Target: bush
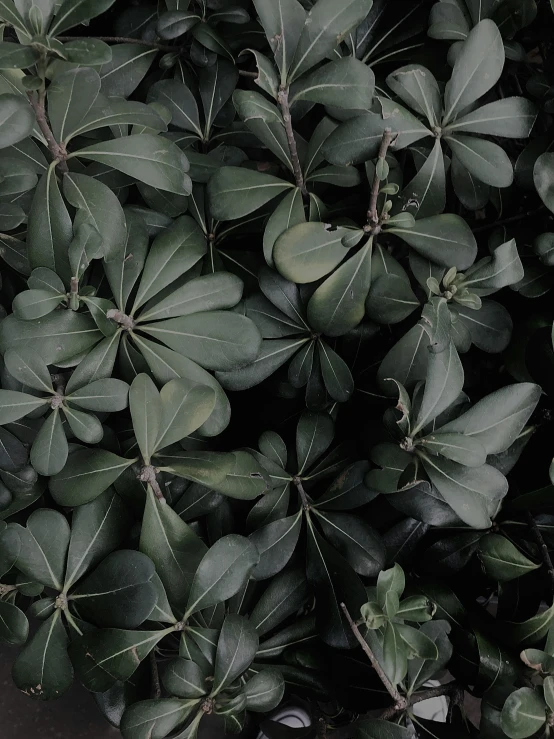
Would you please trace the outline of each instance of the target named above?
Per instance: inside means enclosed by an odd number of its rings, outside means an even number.
[[[17,648],[12,680],[33,699],[58,699],[77,678],[96,698],[99,708],[127,739],[195,738],[203,717],[214,713],[227,733],[264,731],[270,739],[333,735],[369,739],[444,737],[521,738],[550,732],[554,722],[554,488],[548,483],[554,405],[551,289],[554,285],[554,6],[545,0],[120,0],[0,0],[0,254],[2,261],[0,341],[0,641]],[[266,720],[283,699],[308,707],[312,725],[299,733]],[[415,705],[441,695],[450,705],[446,722],[421,718]],[[481,699],[481,716],[464,716],[465,695]]]

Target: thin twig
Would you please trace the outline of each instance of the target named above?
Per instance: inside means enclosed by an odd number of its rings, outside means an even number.
[[[47,143],[50,152],[59,169],[64,173],[70,172],[66,162],[67,153],[64,146],[59,144],[56,140],[47,120],[45,104],[45,90],[41,90],[36,97],[32,91],[27,93],[30,103],[34,111],[37,123]]]
[[[399,692],[389,679],[383,670],[365,639],[363,637],[357,626],[351,617],[345,603],[341,603],[340,606],[343,611],[353,633],[384,686],[393,700],[395,711],[402,711],[406,709],[408,702]]]
[[[150,658],[151,680],[151,697],[154,699],[159,699],[161,696],[161,687],[155,650],[154,648],[150,653],[149,658]]]
[[[552,585],[554,594],[554,567],[546,544],[538,526],[533,516],[530,512],[527,512],[527,518],[530,529],[540,550],[544,566],[545,566]]]
[[[407,702],[406,709],[417,703],[437,697],[453,695],[459,691],[459,687],[455,681],[447,684],[438,686],[412,695]],[[379,717],[384,720],[389,720],[393,718],[404,709],[399,709],[395,706],[391,706],[384,711]]]
[[[259,73],[251,71],[243,70],[239,70],[239,75],[246,77],[252,78],[253,79],[257,79],[259,75],[257,74]]]
[[[278,94],[278,100],[283,118],[288,145],[291,157],[296,184],[304,196],[308,195],[300,162],[294,133],[292,125],[292,121],[289,104],[288,93],[288,88],[281,88]]]
[[[127,43],[136,44],[158,49],[158,50],[166,52],[180,52],[180,46],[172,46],[156,42],[128,37],[110,36],[98,36],[91,38],[108,43]],[[81,40],[85,37],[77,36],[61,36],[57,39],[62,42]]]
[[[310,507],[310,503],[307,495],[303,487],[302,483],[301,478],[297,477],[293,477],[293,482],[295,485],[302,501],[303,510],[308,511]]]
[[[488,224],[472,229],[473,233],[477,233],[485,231],[495,227],[500,226],[518,221],[528,217],[532,217],[542,211],[546,207],[542,205],[533,210],[529,211],[497,221],[492,222]]]
[[[388,127],[384,130],[379,151],[375,174],[373,180],[370,197],[369,207],[367,213],[367,225],[373,233],[377,233],[376,229],[380,229],[380,218],[377,209],[377,203],[381,182],[377,174],[377,167],[380,160],[385,160],[388,149],[395,137],[391,128]]]

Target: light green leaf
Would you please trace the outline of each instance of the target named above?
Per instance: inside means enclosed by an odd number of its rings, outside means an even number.
[[[465,132],[514,138],[527,138],[530,134],[537,115],[537,108],[533,102],[523,97],[508,97],[485,105],[457,119],[446,127],[445,133],[453,133]]]
[[[445,135],[445,139],[462,165],[468,169],[473,175],[486,184],[501,188],[511,186],[513,179],[513,167],[508,156],[500,146],[487,140],[471,136],[457,134],[453,136]]]
[[[22,418],[33,411],[49,403],[49,399],[45,398],[37,398],[36,396],[16,391],[0,389],[0,425],[4,425]]]
[[[296,225],[286,231],[276,240],[273,252],[273,258],[280,273],[286,278],[296,283],[306,283],[316,281],[330,272],[342,261],[348,252],[342,241],[349,233],[349,229],[338,227],[333,228],[330,224],[309,222]]]

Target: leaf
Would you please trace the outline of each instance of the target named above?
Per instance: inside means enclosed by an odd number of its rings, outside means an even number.
[[[315,281],[329,273],[343,260],[347,253],[347,248],[343,245],[342,241],[349,233],[348,229],[341,227],[332,228],[330,224],[310,222],[298,224],[284,232],[276,241],[273,251],[273,258],[280,273],[286,278],[294,282],[302,284]]]
[[[553,172],[554,154],[550,153],[545,153],[538,157],[533,168],[533,178],[536,189],[543,202],[550,211],[554,213],[554,179]]]
[[[86,175],[72,172],[64,176],[64,194],[71,205],[78,209],[74,224],[76,233],[82,223],[90,224],[102,236],[103,248],[103,255],[108,259],[115,257],[126,240],[126,222],[123,210],[114,192],[97,179]]]
[[[501,720],[502,731],[511,739],[523,739],[532,735],[539,731],[546,721],[546,704],[534,688],[520,688],[509,695],[502,709]]]
[[[365,17],[371,8],[372,3],[368,0],[345,0],[339,8],[330,0],[319,0],[308,13],[305,19],[304,24],[287,77],[288,81],[292,81],[332,54],[333,50],[340,44],[350,31],[358,25]]]
[[[73,669],[67,653],[68,639],[61,618],[61,612],[58,610],[41,624],[37,631],[15,660],[12,670],[12,677],[17,687],[31,697],[43,700],[51,700],[59,697],[67,691],[73,682]]]
[[[291,106],[302,100],[343,108],[364,110],[371,108],[375,83],[374,73],[369,67],[353,57],[346,57],[325,64],[310,74],[304,76],[292,89]]]
[[[105,64],[98,70],[102,81],[102,93],[109,97],[128,98],[135,90],[148,71],[158,53],[155,48],[149,48],[142,45],[130,43],[123,43],[112,46],[112,60]]]
[[[172,116],[171,121],[174,126],[181,129],[194,132],[201,137],[202,133],[198,109],[195,97],[185,84],[177,80],[168,80],[159,80],[151,86],[148,93],[148,102],[157,101],[161,103],[168,109]]]
[[[35,50],[30,47],[19,45],[21,44],[6,42],[0,42],[0,69],[21,69],[31,67],[36,63],[39,57]]]
[[[163,739],[175,729],[184,723],[197,705],[197,700],[183,700],[175,698],[141,700],[126,707],[121,719],[120,730],[124,739]]]
[[[354,735],[355,739],[411,739],[412,734],[410,730],[388,721],[380,719],[364,719],[356,722]]]
[[[148,494],[142,524],[140,542],[140,550],[149,556],[154,563],[167,593],[170,602],[180,615],[184,612],[195,572],[207,549],[204,543],[182,519],[172,509],[165,500],[158,500],[150,488]]]
[[[60,472],[65,465],[68,454],[68,443],[63,428],[59,409],[54,409],[51,414],[47,416],[36,437],[31,448],[30,461],[36,471],[40,474],[46,476],[51,476]]]
[[[392,273],[387,273],[374,278],[365,302],[365,309],[368,316],[377,323],[394,324],[404,320],[409,315],[421,304],[413,292],[408,279]]]
[[[141,306],[182,275],[192,268],[205,253],[207,249],[205,237],[200,228],[191,217],[185,215],[174,221],[171,226],[160,233],[155,239],[151,247],[146,260],[132,310],[132,314]],[[139,264],[135,268],[138,274]]]
[[[513,169],[510,159],[501,147],[494,143],[484,139],[457,134],[453,136],[444,136],[454,154],[462,165],[479,180],[491,186],[500,188],[510,186],[513,181]]]
[[[373,500],[377,496],[364,485],[364,478],[369,466],[367,462],[361,461],[349,466],[336,478],[326,492],[316,499],[314,506],[326,511],[341,510],[350,510],[361,506]]]
[[[264,231],[263,244],[264,256],[268,265],[274,267],[273,256],[273,248],[278,237],[291,227],[300,223],[305,222],[305,218],[301,190],[296,188],[286,194],[280,202],[274,209],[268,220]]]
[[[38,398],[35,396],[20,392],[2,389],[0,392],[0,424],[3,425],[17,420],[46,404],[48,400],[44,398]]]
[[[254,531],[248,538],[255,544],[261,559],[252,574],[254,580],[263,580],[272,577],[282,570],[288,563],[293,554],[297,544],[302,524],[302,512],[293,515],[270,523]]]
[[[145,554],[130,550],[120,550],[111,553],[87,576],[69,596],[84,619],[99,626],[111,626],[119,628],[137,628],[148,618],[157,601],[157,590],[151,581],[155,573],[154,564]]]
[[[67,401],[76,405],[79,407],[98,412],[115,412],[120,411],[126,408],[128,404],[129,387],[126,382],[113,378],[107,378],[95,381],[65,396]]]
[[[417,381],[424,380],[427,367],[429,339],[423,327],[418,324],[408,331],[390,350],[381,363],[377,376],[381,389],[389,395],[393,395],[395,391],[388,379],[393,378],[407,388],[413,387]]]
[[[259,638],[255,629],[246,617],[235,614],[229,614],[225,619],[218,639],[214,673],[214,679],[211,694],[216,695],[242,675],[254,660],[258,648]]]
[[[102,163],[114,168],[140,181],[157,188],[182,195],[189,195],[192,189],[192,184],[187,174],[189,166],[187,158],[177,145],[165,138],[148,134],[136,134],[103,142],[78,150],[74,155]]]
[[[276,670],[263,670],[253,676],[244,686],[243,692],[246,697],[246,710],[265,713],[274,709],[280,704],[284,694],[285,688],[285,683],[282,675]]]
[[[456,60],[450,81],[447,85],[445,93],[444,114],[442,123],[443,127],[455,116],[481,97],[495,85],[501,75],[505,59],[504,48],[501,35],[495,23],[488,18],[477,23],[466,39]]]
[[[58,504],[64,506],[77,506],[89,503],[110,487],[113,482],[135,461],[123,458],[109,451],[101,449],[78,449],[69,456],[63,471],[53,476],[49,484],[50,492]]]
[[[506,538],[497,534],[491,533],[481,539],[479,547],[479,556],[488,577],[502,582],[506,582],[521,576],[541,566],[534,563],[518,550],[514,544]]]
[[[259,0],[254,0],[254,5],[270,46],[273,52],[277,66],[281,74],[281,82],[285,83],[306,19],[306,12],[297,0]]]
[[[339,355],[335,352],[324,342],[320,340],[317,345],[318,349],[318,356],[321,369],[321,373],[326,390],[330,397],[338,402],[345,402],[350,398],[354,391],[354,382],[349,367]]]
[[[201,561],[196,572],[189,596],[187,608],[184,618],[185,620],[194,613],[226,600],[239,591],[247,581],[259,560],[259,556],[255,547],[248,539],[234,534],[230,534],[221,538],[210,548]]]
[[[0,643],[12,646],[22,646],[26,641],[28,636],[29,626],[27,618],[23,612],[15,605],[6,601],[0,601]]]
[[[63,0],[60,7],[57,11],[54,21],[49,31],[51,35],[58,35],[68,29],[80,24],[85,23],[109,9],[115,0]]]
[[[226,461],[224,469],[225,475],[212,482],[211,487],[217,492],[233,498],[244,500],[251,500],[267,492],[271,486],[269,477],[263,468],[252,454],[241,450],[223,455]]]
[[[307,581],[304,573],[299,570],[290,569],[282,572],[272,579],[254,607],[250,615],[250,621],[260,636],[264,635],[270,632],[290,616],[298,612],[305,602],[309,594]]]
[[[437,215],[444,211],[446,203],[446,189],[445,166],[440,140],[437,138],[425,161],[411,181],[406,185],[400,194],[397,202],[401,205],[403,209],[420,219]]]
[[[212,311],[199,313],[141,326],[142,330],[207,369],[226,371],[232,370],[248,364],[258,356],[261,343],[261,337],[254,323],[244,316],[228,311]]]
[[[507,492],[508,486],[507,480],[500,472],[490,465],[485,465],[475,468],[465,467],[449,460],[440,457],[434,458],[424,457],[423,462],[424,468],[432,482],[437,488],[442,496],[463,522],[474,528],[481,529],[490,527],[491,516],[495,515],[500,502]]]
[[[28,137],[33,130],[35,123],[35,117],[32,109],[28,102],[20,95],[12,94],[0,94],[0,149],[10,147]]]
[[[277,177],[260,172],[239,167],[221,167],[210,179],[207,189],[207,198],[211,214],[215,219],[223,221],[235,220],[255,211],[280,194],[293,187],[293,185]]]
[[[385,547],[378,533],[361,519],[348,513],[338,512],[327,513],[316,509],[315,512],[324,534],[329,541],[346,559],[357,574],[367,577],[374,577],[381,571],[385,563]]]
[[[97,39],[87,38],[78,38],[64,43],[64,54],[66,54],[68,61],[77,64],[81,64],[93,66],[102,65],[111,61],[112,57],[112,50],[109,45]]]
[[[464,371],[458,354],[451,340],[448,346],[444,351],[429,354],[425,389],[414,427],[410,432],[415,435],[444,411],[452,405],[459,395],[462,389],[464,380]]]
[[[446,424],[440,431],[461,433],[477,440],[485,447],[487,454],[497,454],[506,450],[516,439],[530,417],[539,399],[541,391],[539,386],[531,383],[517,383],[500,389],[480,400],[471,408],[456,419]]]
[[[473,467],[478,467],[485,463],[487,455],[485,449],[479,440],[468,437],[462,434],[448,433],[434,433],[417,441],[425,449],[429,449],[432,453],[437,454],[466,466]]]
[[[182,698],[198,698],[205,695],[209,689],[206,683],[209,677],[200,666],[190,660],[179,657],[170,661],[163,673],[162,680],[165,689],[172,695]]]
[[[309,411],[305,411],[300,418],[297,428],[296,437],[296,447],[298,470],[299,475],[309,471],[312,466],[325,452],[332,442],[334,435],[334,424],[332,418],[326,413],[320,413]]]
[[[70,530],[66,519],[60,512],[45,508],[34,512],[28,518],[26,527],[17,526],[17,532],[21,541],[21,548],[17,562],[17,569],[32,579],[56,590],[61,591],[64,578],[65,564],[70,535]]]
[[[182,11],[177,10],[163,13],[160,17],[157,24],[156,29],[159,36],[164,39],[173,39],[183,35],[196,23],[200,21],[200,17],[192,12]]]
[[[59,142],[66,142],[78,129],[93,107],[100,92],[101,81],[97,71],[87,67],[83,67],[69,70],[61,74],[55,76],[48,88],[48,114],[55,140]]]
[[[226,42],[212,27],[205,23],[200,23],[192,27],[191,34],[198,43],[210,51],[228,58],[232,62],[234,62],[233,54]]]
[[[204,111],[206,136],[212,128],[214,121],[232,94],[239,79],[239,74],[235,65],[218,56],[214,64],[203,68],[200,73],[198,85]]]
[[[123,244],[119,243],[117,252],[104,261],[104,267],[109,284],[116,303],[120,310],[125,310],[131,291],[142,271],[148,249],[148,234],[143,220],[135,214],[129,211],[125,213],[126,229],[126,235]]]
[[[457,119],[446,127],[445,133],[452,133],[467,132],[481,134],[514,138],[525,138],[529,137],[537,115],[537,109],[533,102],[523,97],[508,97],[487,104]]]
[[[476,240],[468,225],[461,217],[450,214],[443,214],[418,220],[413,228],[404,228],[397,226],[387,228],[387,232],[394,233],[405,241],[421,255],[435,263],[448,267],[455,266],[459,270],[464,270],[472,264],[477,252]]]
[[[129,392],[129,402],[134,432],[145,464],[149,465],[152,456],[156,449],[156,443],[159,433],[162,415],[162,409],[159,391],[151,378],[145,374],[139,374],[134,379]]]
[[[432,73],[425,67],[415,64],[409,64],[396,70],[387,76],[386,83],[401,100],[418,113],[426,118],[431,127],[439,125],[442,109],[441,93],[437,82]]]

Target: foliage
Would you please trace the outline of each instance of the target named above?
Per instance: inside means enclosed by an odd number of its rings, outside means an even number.
[[[545,0],[140,0],[0,0],[0,356],[0,642],[17,648],[11,673],[17,687],[36,700],[57,699],[78,679],[125,739],[193,739],[211,715],[222,731],[282,739],[334,735],[367,739],[550,736],[554,722],[553,418],[554,154],[554,5]],[[270,720],[273,709],[289,700],[309,709],[312,726],[294,731]],[[416,705],[437,696],[449,703],[446,721],[423,719]],[[480,699],[480,717],[464,715],[465,695]]]

